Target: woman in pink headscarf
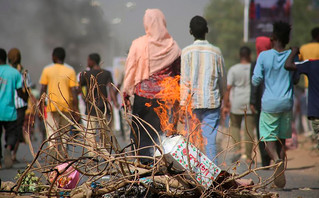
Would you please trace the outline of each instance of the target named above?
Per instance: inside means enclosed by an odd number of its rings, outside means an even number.
[[[163,13],[158,9],[149,9],[145,11],[144,20],[145,35],[133,41],[127,58],[125,69],[125,75],[123,85],[125,102],[128,108],[131,108],[129,97],[134,95],[134,102],[132,108],[133,114],[144,120],[153,126],[157,131],[161,131],[160,121],[154,110],[158,105],[159,98],[155,97],[162,89],[159,85],[160,81],[167,77],[178,75],[180,70],[180,57],[181,51],[179,47],[167,31],[165,18]],[[132,126],[131,136],[137,148],[142,148],[147,146],[151,146],[154,144],[151,137],[156,141],[157,137],[156,133],[150,127],[145,124],[142,127],[142,124],[133,119]],[[139,155],[144,156],[153,156],[154,152],[154,148],[147,148],[139,150]],[[145,159],[141,159],[141,163],[147,164],[151,161]]]

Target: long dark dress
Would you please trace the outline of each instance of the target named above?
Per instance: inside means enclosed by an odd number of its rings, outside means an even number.
[[[167,77],[173,77],[180,74],[180,57],[169,66],[153,75],[148,79],[141,82],[135,87],[134,101],[133,108],[133,114],[151,125],[155,130],[161,134],[161,127],[160,120],[154,109],[159,106],[160,99],[156,98],[156,94],[158,94],[162,88],[158,85],[160,81]],[[149,126],[141,121],[139,121],[133,117],[132,122],[133,129],[131,131],[131,139],[134,141],[136,148],[141,148],[154,145],[151,136],[158,144],[158,137],[155,131]],[[141,156],[154,156],[155,148],[145,148],[140,150],[138,154]],[[144,164],[147,164],[153,160],[141,159],[140,162]]]

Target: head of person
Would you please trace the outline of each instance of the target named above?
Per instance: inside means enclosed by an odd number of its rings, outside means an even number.
[[[66,54],[64,48],[60,47],[58,47],[54,49],[52,55],[52,59],[54,63],[58,63],[63,64],[65,59]]]
[[[311,33],[313,41],[318,42],[319,42],[319,27],[316,27],[312,29]]]
[[[240,59],[241,61],[245,61],[250,62],[251,60],[251,51],[249,47],[245,46],[244,46],[242,47],[241,47],[239,51]]]
[[[199,39],[204,40],[206,35],[208,32],[208,28],[206,19],[200,16],[196,16],[192,18],[190,22],[190,34],[194,36],[196,38],[194,39]]]
[[[147,9],[145,12],[144,18],[143,19],[145,31],[146,35],[147,35],[153,39],[156,40],[160,40],[166,37],[169,37],[169,34],[167,30],[166,24],[166,20],[164,15],[162,11],[158,9]]]
[[[273,25],[272,41],[273,46],[276,43],[280,44],[283,48],[284,47],[289,43],[290,37],[291,25],[285,22],[279,21],[280,22],[275,22]]]
[[[88,58],[88,66],[91,70],[94,66],[99,66],[100,62],[100,55],[96,53],[93,53],[89,55]]]
[[[0,64],[6,64],[7,55],[5,50],[1,48],[0,49]]]
[[[17,67],[21,62],[21,54],[19,50],[20,49],[14,48],[12,49],[8,52],[8,60],[9,64],[16,68],[17,68]]]
[[[257,58],[261,52],[271,49],[272,45],[271,47],[271,39],[269,37],[261,36],[256,38],[256,44],[255,42],[256,48]]]

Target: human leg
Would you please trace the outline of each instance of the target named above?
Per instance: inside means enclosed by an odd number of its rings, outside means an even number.
[[[317,149],[319,149],[319,119],[315,118],[316,119],[312,119],[311,121],[315,136],[316,146]]]
[[[58,133],[60,138],[58,140],[60,143],[59,151],[60,151],[62,155],[66,157],[68,154],[67,149],[67,145],[69,140],[67,139],[69,138],[68,133],[70,133],[71,127],[71,126],[67,119],[66,118],[70,119],[71,117],[70,113],[68,112],[61,112],[63,113],[65,117],[63,117],[60,113],[56,112],[58,113],[57,118],[58,116],[58,125],[59,133]]]
[[[285,166],[284,160],[285,156],[285,139],[290,138],[291,136],[291,127],[292,113],[290,112],[278,113],[274,114],[262,112],[260,120],[260,129],[261,135],[266,143],[266,149],[270,157],[274,160],[277,165],[275,172],[275,178],[274,182],[277,187],[283,188],[286,183],[284,172]]]
[[[25,112],[27,107],[17,108],[17,122],[16,120],[17,128],[16,126],[17,134],[17,138],[18,138],[15,145],[13,150],[13,154],[12,157],[13,161],[16,161],[16,156],[19,146],[20,142],[25,142],[24,137],[23,132],[24,134],[23,128],[25,117]]]
[[[153,156],[155,150],[152,146],[158,141],[158,133],[161,133],[161,129],[160,120],[158,116],[154,110],[154,108],[158,107],[157,99],[150,99],[142,97],[135,95],[133,109],[133,115],[134,115],[143,120],[143,121],[133,117],[132,122],[133,129],[131,131],[131,138],[134,142],[136,148],[140,149],[137,155],[144,156]],[[144,158],[139,161],[144,164],[150,163],[153,160]],[[146,103],[151,103],[151,106],[145,106]],[[156,132],[152,129],[155,128]],[[146,123],[142,122],[145,121]],[[150,124],[151,126],[147,125]]]
[[[13,164],[11,152],[14,148],[15,145],[17,141],[17,127],[16,129],[17,124],[16,121],[5,121],[7,122],[2,122],[4,123],[5,133],[5,140],[6,144],[5,146],[4,157],[5,167],[7,168],[11,168]]]
[[[64,155],[61,153],[66,153],[63,151],[62,144],[62,138],[60,135],[60,116],[58,112],[49,112],[47,113],[46,126],[47,138],[51,140],[48,143],[50,148],[50,152],[51,158],[48,159],[53,162],[54,161],[57,159],[62,159]]]
[[[206,138],[207,143],[205,147],[207,157],[211,160],[216,162],[216,156],[217,152],[216,143],[216,137],[219,125],[220,117],[220,107],[216,109],[195,110],[194,111],[194,112],[199,119],[200,119],[202,132],[203,137]]]
[[[232,138],[234,145],[235,143],[234,150],[234,155],[232,158],[232,162],[234,162],[238,160],[240,158],[241,154],[241,150],[240,135],[240,130],[243,117],[243,115],[239,115],[233,114],[231,112],[230,117],[230,134]]]
[[[260,136],[265,143],[266,150],[270,158],[275,161],[279,159],[279,156],[277,150],[277,141],[280,139],[278,138],[280,127],[280,114],[272,113],[261,112],[260,119]]]
[[[254,130],[255,128],[255,115],[251,114],[245,116],[245,120],[244,137],[246,142],[245,145],[245,153],[247,157],[248,160],[252,160],[252,151],[254,146],[255,138]]]
[[[259,124],[260,117],[260,113],[257,113],[256,116],[255,120],[256,126],[256,130],[257,140],[261,142],[258,143],[260,144],[258,144],[260,152],[261,158],[261,160],[262,166],[266,166],[270,165],[270,162],[271,160],[266,150],[265,149],[265,143],[262,141],[260,141],[260,133]]]
[[[280,159],[285,160],[286,150],[285,143],[287,138],[288,139],[292,137],[292,123],[293,117],[292,112],[285,112],[280,114],[280,128],[279,132],[278,137],[280,140],[277,147],[278,149],[278,154]]]
[[[47,112],[47,118],[45,123],[46,127],[47,138],[48,138],[52,139],[48,142],[50,147],[54,145],[56,140],[55,139],[55,134],[54,134],[58,128],[58,121],[59,117],[57,116],[57,112]]]
[[[91,116],[90,116],[87,118],[88,122],[88,129],[86,133],[85,132],[86,139],[88,143],[91,147],[96,149],[97,147],[96,137],[96,133],[98,125],[98,122],[97,117]],[[94,156],[94,153],[90,152],[89,151],[89,156]]]
[[[278,165],[275,171],[275,178],[274,182],[277,187],[282,188],[284,187],[286,183],[285,174],[285,159],[286,155],[285,144],[286,139],[291,138],[292,134],[292,130],[291,126],[293,115],[292,117],[292,112],[285,112],[280,114],[280,128],[279,132],[278,137],[281,141],[277,141],[277,150],[279,158],[279,159],[274,162]]]

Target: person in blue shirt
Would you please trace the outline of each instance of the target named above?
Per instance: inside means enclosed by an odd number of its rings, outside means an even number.
[[[319,70],[319,59],[309,60],[308,60],[301,62],[294,62],[295,57],[299,54],[299,48],[292,48],[292,51],[286,62],[285,67],[288,70],[293,71],[297,71],[297,75],[304,74],[308,77],[309,84],[308,101],[307,100],[308,106],[307,114],[309,121],[310,119],[316,136],[317,142],[316,148],[319,149],[319,105],[318,101],[319,95],[319,80],[318,76]]]
[[[2,128],[6,129],[5,130],[5,140],[6,142],[4,154],[4,162],[6,168],[11,168],[13,163],[12,161],[11,152],[16,144],[17,138],[17,129],[16,131],[17,126],[16,122],[17,118],[17,113],[15,105],[15,91],[17,91],[19,97],[26,101],[27,100],[26,96],[23,92],[22,87],[22,79],[21,75],[18,70],[6,64],[7,55],[5,50],[0,48],[0,105],[1,109],[0,114],[0,140],[2,136]],[[1,153],[2,155],[2,147],[0,144],[0,157],[2,158]],[[0,165],[1,168],[1,162]]]
[[[293,73],[284,69],[285,62],[292,50],[286,50],[284,46],[288,45],[291,28],[289,24],[284,22],[277,22],[273,24],[273,32],[271,38],[273,48],[259,54],[252,79],[252,84],[256,86],[264,82],[265,89],[262,98],[262,109],[260,117],[260,136],[265,143],[267,153],[277,165],[275,172],[275,178],[274,182],[277,187],[282,188],[285,186],[286,182],[284,172],[285,167],[284,163],[285,155],[285,140],[291,137],[292,133],[291,126],[293,102]]]

